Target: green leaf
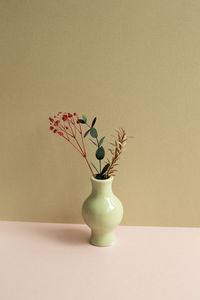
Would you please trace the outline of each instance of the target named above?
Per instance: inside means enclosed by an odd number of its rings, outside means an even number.
[[[94,145],[98,147],[98,146],[93,140],[89,139]]]
[[[104,140],[105,136],[101,138],[99,142],[99,146],[98,144],[99,148],[102,144]]]
[[[101,147],[97,149],[96,153],[96,157],[98,160],[102,160],[103,159],[105,155],[105,151],[103,147],[101,145]]]
[[[79,122],[83,124],[87,123],[84,121],[85,120],[79,119]]]
[[[93,138],[97,138],[98,136],[97,130],[93,127],[90,129],[90,134]]]
[[[90,129],[86,131],[84,135],[84,138],[87,136],[90,131]]]
[[[98,174],[99,172],[95,165],[91,162],[91,163],[93,167],[97,172]]]
[[[100,180],[104,180],[108,178],[103,174],[96,174],[95,178]]]
[[[95,125],[96,121],[96,117],[95,117],[92,122],[91,128],[92,127]]]
[[[101,172],[101,174],[103,174],[107,171],[110,166],[109,162],[108,164],[106,164]]]
[[[87,117],[83,114],[82,113],[82,118],[85,123],[87,123]]]

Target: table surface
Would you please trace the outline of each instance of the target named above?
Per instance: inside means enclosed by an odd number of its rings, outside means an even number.
[[[0,221],[0,300],[75,300],[83,299],[92,300],[106,299],[123,300],[200,300],[200,228],[141,227],[127,226],[119,226],[116,230],[118,240],[115,245],[108,247],[95,247],[88,243],[90,231],[86,225],[18,222],[10,222]]]

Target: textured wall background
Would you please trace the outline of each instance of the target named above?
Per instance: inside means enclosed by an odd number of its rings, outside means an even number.
[[[119,167],[119,173],[114,182],[113,189],[123,203],[125,212],[122,225],[188,226],[200,226],[200,85],[200,1],[172,0],[168,1],[150,0],[100,0],[87,0],[81,1],[67,0],[0,0],[0,109],[1,113],[0,160],[0,219],[51,222],[82,223],[81,212],[81,204],[90,191],[90,173],[81,157],[61,138],[49,133],[48,115],[60,111],[75,111],[86,114],[89,119],[98,116],[97,127],[100,133],[107,136],[107,142],[116,127],[123,126],[129,135],[135,135],[135,139],[130,140]],[[89,146],[89,152],[93,155],[92,146]]]

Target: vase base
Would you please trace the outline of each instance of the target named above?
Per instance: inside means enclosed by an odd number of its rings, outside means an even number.
[[[108,239],[102,238],[96,238],[92,235],[90,239],[90,244],[91,244],[98,247],[104,247],[113,245],[116,241],[116,239],[114,235],[115,234],[112,234],[112,238],[106,238]]]
[[[103,247],[111,246],[116,242],[114,241],[111,242],[107,243],[109,242],[104,242],[96,241],[91,239],[90,242],[90,244],[94,245],[92,246]]]

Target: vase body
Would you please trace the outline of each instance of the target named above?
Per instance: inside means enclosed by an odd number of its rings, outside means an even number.
[[[113,177],[103,180],[97,179],[92,176],[91,178],[92,186],[92,191],[88,198],[84,202],[82,208],[82,215],[84,220],[86,224],[90,227],[91,231],[90,243],[96,246],[109,246],[113,244],[116,239],[114,230],[118,224],[119,225],[122,219],[123,215],[123,208],[121,203],[119,199],[114,195],[112,191],[112,187]]]

